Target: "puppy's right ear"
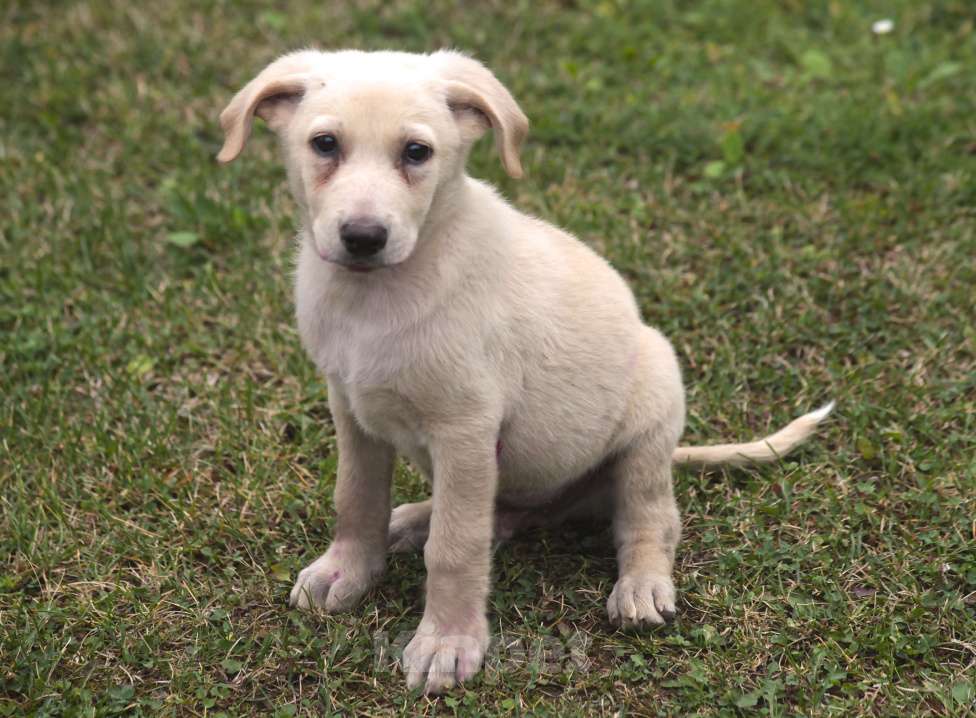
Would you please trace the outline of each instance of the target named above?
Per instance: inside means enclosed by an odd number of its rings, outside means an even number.
[[[227,163],[235,159],[242,151],[251,131],[255,114],[264,119],[276,133],[289,122],[306,89],[310,74],[316,60],[322,56],[320,52],[307,50],[286,55],[273,62],[236,94],[220,115],[220,123],[225,135],[223,147],[217,156],[218,162]]]

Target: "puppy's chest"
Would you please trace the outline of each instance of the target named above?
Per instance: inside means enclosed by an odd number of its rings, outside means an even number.
[[[414,456],[420,451],[426,451],[428,439],[423,429],[423,417],[412,402],[406,397],[391,388],[385,387],[362,387],[352,386],[346,388],[348,400],[354,416],[362,428],[368,433],[394,445],[400,453],[409,456]]]
[[[393,380],[414,357],[408,355],[409,346],[372,326],[330,317],[320,317],[308,327],[300,326],[303,340],[310,355],[322,372],[337,379],[345,385],[382,384]]]

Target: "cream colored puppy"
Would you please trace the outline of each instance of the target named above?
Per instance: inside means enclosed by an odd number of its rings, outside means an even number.
[[[516,211],[489,186],[466,175],[465,162],[473,142],[490,128],[506,172],[521,177],[519,150],[529,123],[510,94],[483,65],[454,51],[431,54],[300,51],[274,61],[235,96],[219,118],[227,137],[217,159],[228,163],[241,153],[257,114],[280,136],[291,188],[302,215],[296,282],[297,317],[303,345],[327,379],[339,450],[335,538],[326,553],[301,572],[291,595],[292,605],[336,611],[351,608],[384,572],[387,549],[423,548],[428,575],[425,613],[402,661],[409,685],[437,693],[477,673],[490,637],[485,615],[492,539],[523,527],[603,512],[612,517],[620,572],[607,606],[611,622],[626,627],[663,623],[675,614],[675,589],[670,575],[681,526],[670,479],[672,462],[716,463],[771,460],[803,440],[829,409],[802,417],[776,435],[752,444],[677,449],[685,414],[682,380],[673,348],[660,333],[642,323],[633,295],[619,275],[588,247],[555,227]],[[432,482],[432,500],[390,509],[390,484],[396,454],[409,458]]]

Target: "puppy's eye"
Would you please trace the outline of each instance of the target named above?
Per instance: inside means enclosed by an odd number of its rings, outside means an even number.
[[[406,163],[416,165],[422,164],[431,158],[433,152],[432,148],[424,144],[416,142],[409,142],[405,147],[403,153],[403,158]]]
[[[315,135],[311,140],[311,145],[316,153],[324,157],[333,157],[338,151],[339,146],[338,141],[334,135],[330,134]]]

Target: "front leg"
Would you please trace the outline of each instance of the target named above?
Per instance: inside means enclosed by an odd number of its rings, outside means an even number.
[[[671,576],[675,550],[681,531],[680,518],[673,494],[671,472],[671,452],[676,441],[669,440],[662,431],[660,436],[646,435],[638,438],[617,460],[614,467],[614,532],[617,549],[619,578],[607,603],[610,621],[625,628],[636,628],[668,622],[675,616],[675,591]]]
[[[390,489],[395,455],[392,447],[365,434],[356,421],[341,390],[329,382],[329,402],[335,425],[339,452],[337,479],[334,497],[337,515],[334,539],[327,551],[300,573],[290,595],[290,605],[300,608],[319,607],[331,612],[349,609],[368,591],[385,570],[387,542],[387,530],[390,512]]]
[[[487,621],[485,614],[490,575],[490,561],[497,469],[495,449],[497,426],[478,430],[446,428],[437,434],[431,446],[434,474],[429,537],[424,549],[427,578],[425,612],[415,635],[404,651],[402,664],[411,688],[423,685],[426,693],[440,693],[474,675],[480,668],[489,640]]]

